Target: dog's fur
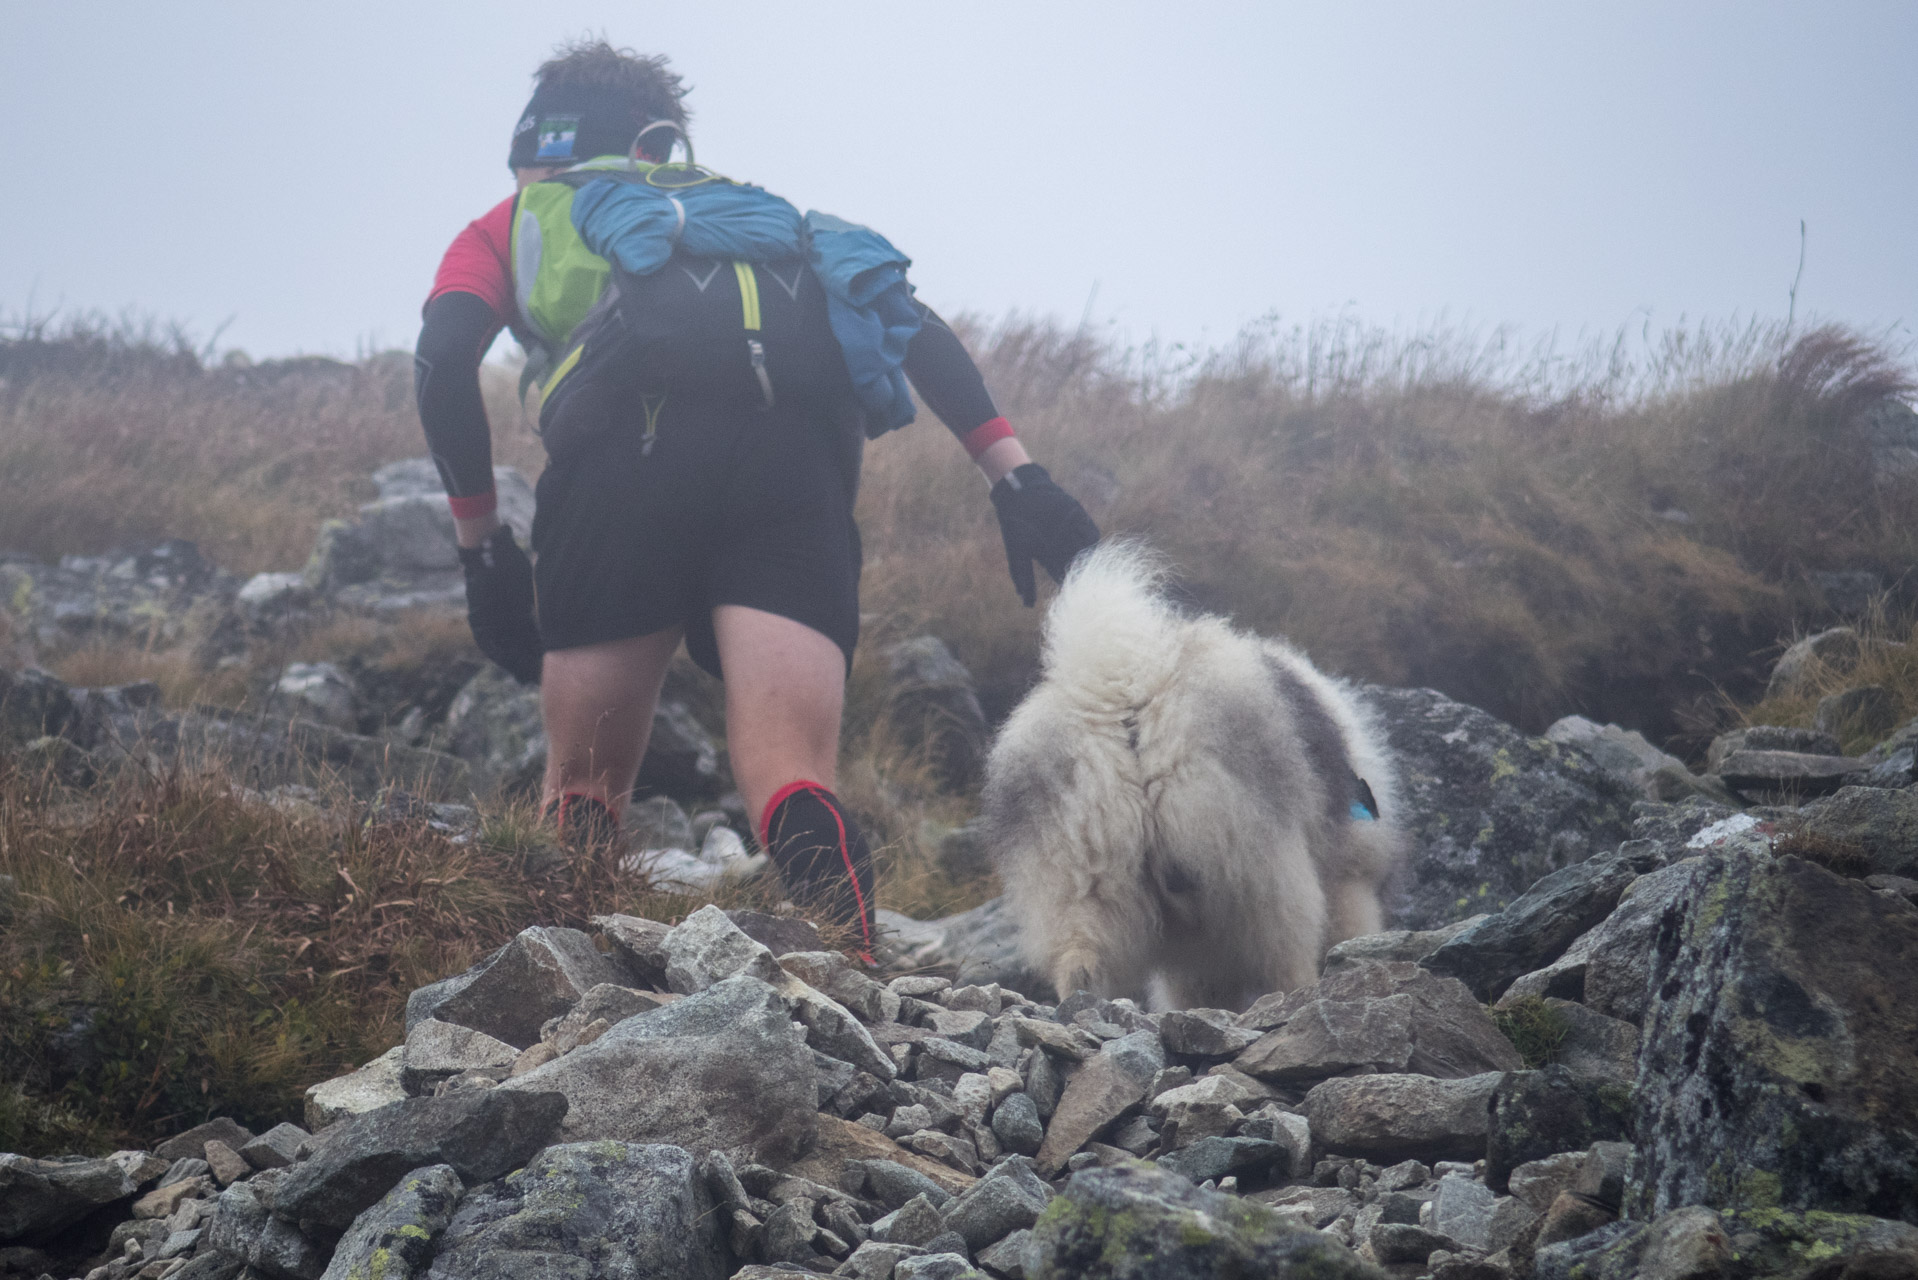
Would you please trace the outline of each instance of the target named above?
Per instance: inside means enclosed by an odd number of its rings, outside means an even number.
[[[1242,1008],[1258,995],[1308,985],[1329,945],[1380,928],[1379,888],[1400,850],[1397,777],[1375,718],[1346,687],[1317,671],[1303,654],[1279,641],[1244,634],[1217,617],[1186,617],[1162,595],[1157,561],[1137,544],[1106,543],[1081,556],[1050,610],[1045,627],[1043,679],[1010,716],[990,754],[983,805],[987,831],[1029,963],[1052,979],[1061,997],[1077,989],[1144,1000],[1156,973],[1173,1007]],[[1362,777],[1382,814],[1377,821],[1353,817]]]

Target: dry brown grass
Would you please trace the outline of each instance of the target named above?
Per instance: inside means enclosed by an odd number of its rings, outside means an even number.
[[[35,1152],[145,1144],[216,1113],[263,1125],[298,1116],[305,1087],[369,1059],[402,1039],[404,1001],[413,988],[460,970],[531,923],[585,926],[596,913],[617,911],[674,921],[706,901],[555,855],[548,832],[526,808],[495,813],[478,843],[458,843],[415,821],[366,823],[365,809],[336,792],[325,809],[271,806],[232,788],[218,769],[158,776],[127,773],[82,796],[63,793],[0,762],[0,875],[13,877],[9,920],[0,942],[0,1149]],[[721,894],[726,903],[764,905],[751,889]]]

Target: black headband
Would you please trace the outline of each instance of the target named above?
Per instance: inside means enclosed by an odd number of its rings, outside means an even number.
[[[509,167],[516,169],[552,165],[569,166],[600,156],[629,154],[639,133],[649,122],[644,112],[636,108],[625,94],[606,89],[571,86],[536,90],[514,130],[509,153]],[[645,151],[650,156],[663,159],[669,154],[675,130],[660,128],[647,133]]]

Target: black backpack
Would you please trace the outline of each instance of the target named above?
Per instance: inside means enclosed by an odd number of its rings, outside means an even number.
[[[641,277],[615,269],[604,295],[578,327],[545,383],[538,426],[549,454],[557,460],[608,429],[640,429],[647,437],[644,451],[649,452],[661,404],[680,394],[753,412],[781,406],[840,410],[853,401],[850,378],[829,322],[825,291],[804,259],[757,263],[676,253],[659,269]]]

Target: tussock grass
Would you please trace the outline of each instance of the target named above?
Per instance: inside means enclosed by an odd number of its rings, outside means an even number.
[[[0,945],[0,1149],[38,1153],[146,1144],[216,1113],[257,1126],[299,1116],[305,1087],[374,1057],[402,1039],[404,1000],[412,988],[463,969],[532,922],[586,927],[592,914],[618,910],[673,921],[708,899],[660,891],[646,881],[559,857],[530,810],[506,810],[490,818],[481,841],[460,844],[415,821],[365,822],[366,809],[337,794],[324,806],[267,803],[233,788],[217,770],[159,776],[128,773],[82,795],[64,794],[0,761],[0,874],[14,878]]]
[[[1881,604],[1856,624],[1858,648],[1856,661],[1826,662],[1814,659],[1806,665],[1791,691],[1763,697],[1731,712],[1741,724],[1812,727],[1822,698],[1851,689],[1878,685],[1891,696],[1897,724],[1918,717],[1918,623]],[[1853,754],[1871,748],[1887,735],[1852,724],[1834,727],[1845,752]]]

